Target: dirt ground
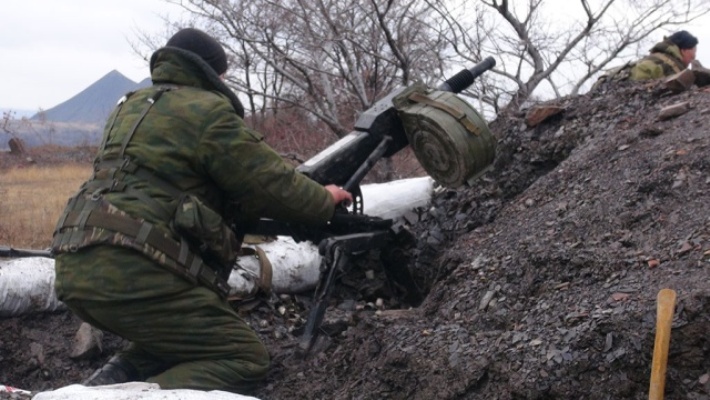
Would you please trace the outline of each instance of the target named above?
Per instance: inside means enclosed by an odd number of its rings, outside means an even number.
[[[298,336],[310,303],[309,295],[273,297],[238,307],[262,337],[272,353],[273,367],[265,384],[253,395],[265,399],[647,399],[655,330],[657,293],[663,288],[673,288],[678,295],[672,330],[665,399],[710,400],[710,93],[696,89],[672,96],[657,85],[636,84],[556,102],[565,110],[532,129],[525,124],[525,113],[500,118],[489,125],[499,139],[495,165],[470,189],[440,191],[413,227],[419,241],[401,262],[412,268],[427,297],[414,307],[393,296],[375,259],[358,259],[353,273],[338,282],[337,296],[326,314],[325,330],[310,357],[298,357]],[[79,321],[66,312],[0,319],[0,383],[38,392],[77,382],[87,376],[125,342],[105,334],[102,355],[86,361],[68,358]],[[659,121],[662,108],[680,104],[683,115]],[[376,279],[361,278],[367,268],[375,271]]]

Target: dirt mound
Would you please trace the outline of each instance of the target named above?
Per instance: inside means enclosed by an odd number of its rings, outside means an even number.
[[[674,288],[678,294],[668,367],[666,399],[710,399],[710,160],[707,155],[710,144],[710,93],[694,90],[673,96],[654,86],[632,85],[611,91],[570,98],[557,103],[565,111],[530,129],[522,114],[500,118],[490,125],[500,140],[495,165],[472,189],[440,192],[414,228],[420,239],[409,263],[428,295],[422,304],[411,308],[397,300],[379,279],[367,281],[355,275],[339,283],[339,301],[326,312],[325,332],[314,353],[307,360],[295,356],[298,329],[310,304],[308,296],[282,296],[242,307],[246,319],[259,331],[273,354],[273,368],[265,385],[254,395],[264,399],[480,399],[647,399],[655,325],[655,297],[661,288]],[[0,382],[30,390],[43,390],[72,383],[87,375],[124,343],[108,334],[104,337],[105,352],[98,360],[73,361],[68,356],[79,321],[65,313],[0,319]],[[662,121],[657,118],[663,108],[686,102],[683,115]],[[364,268],[380,272],[371,259],[358,260]]]

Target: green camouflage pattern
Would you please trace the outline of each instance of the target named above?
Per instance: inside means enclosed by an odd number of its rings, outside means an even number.
[[[164,264],[168,261],[166,255],[147,244],[140,245],[130,238],[125,236],[102,228],[90,227],[83,229],[72,227],[64,230],[62,236],[68,237],[74,236],[76,240],[70,241],[60,241],[51,249],[56,253],[73,253],[87,246],[108,245],[132,248],[140,252],[150,259],[160,264]],[[109,214],[124,216],[129,215],[106,201],[101,201],[96,209],[98,211],[103,211]],[[170,233],[166,231],[162,235],[170,237]]]
[[[129,340],[133,345],[120,356],[136,367],[146,381],[159,383],[163,388],[244,391],[265,377],[269,364],[269,354],[258,336],[217,293],[165,268],[170,258],[147,245],[138,248],[131,238],[104,229],[87,227],[83,230],[68,227],[55,236],[56,270],[55,288],[58,298],[85,321]],[[167,91],[153,104],[127,144],[125,155],[184,193],[192,195],[244,231],[247,224],[263,217],[304,224],[324,224],[331,218],[334,208],[332,197],[323,186],[296,171],[265,143],[260,134],[248,128],[236,113],[233,100],[215,88],[214,79],[199,64],[179,53],[160,49],[151,60],[153,82],[178,85],[178,89]],[[102,211],[117,214],[123,213],[135,220],[152,224],[153,228],[176,241],[180,239],[170,225],[179,200],[150,182],[129,174],[119,179],[127,190],[106,192],[93,199],[108,202]],[[153,87],[134,92],[109,118],[104,133],[104,145],[97,156],[97,161],[122,158],[121,149],[125,137],[130,134],[157,89]],[[81,249],[61,244],[67,230],[73,230]],[[92,189],[77,194],[78,201],[92,201]],[[100,170],[96,179],[106,180],[106,170]],[[89,180],[83,187],[90,187],[98,180]]]
[[[667,41],[658,43],[651,49],[650,54],[637,62],[632,66],[629,72],[629,79],[636,81],[648,80],[653,79],[657,79],[672,75],[687,68],[681,61],[682,57],[678,46]],[[667,56],[676,67],[674,68],[656,54],[662,54]]]
[[[608,84],[627,80],[636,81],[641,81],[657,79],[672,75],[687,68],[682,64],[680,50],[676,45],[666,41],[655,44],[651,50],[651,54],[639,60],[634,61],[630,61],[620,66],[607,70],[604,74],[599,77],[590,90],[592,92]],[[660,57],[659,54],[665,54],[677,68],[675,69]]]
[[[126,154],[138,164],[154,172],[161,178],[185,192],[196,196],[211,208],[241,226],[262,217],[307,224],[323,224],[332,216],[334,207],[330,194],[319,184],[299,173],[266,144],[260,134],[248,128],[234,110],[228,98],[218,92],[203,89],[210,86],[200,69],[178,54],[163,51],[156,61],[152,76],[153,81],[180,85],[179,89],[166,92],[152,107],[135,132],[126,149]],[[57,257],[57,293],[60,299],[110,300],[118,298],[138,298],[168,294],[185,289],[184,282],[176,283],[171,272],[152,272],[149,282],[144,271],[156,267],[149,257],[125,257],[127,251],[115,246],[97,246],[75,253],[60,253]],[[109,118],[104,134],[105,148],[97,155],[97,159],[119,158],[122,142],[148,104],[148,99],[156,92],[156,88],[146,88],[133,93]],[[108,192],[102,196],[118,209],[137,219],[145,220],[164,232],[171,232],[168,220],[159,212],[129,192]],[[122,180],[131,188],[144,193],[157,202],[170,214],[175,211],[177,200],[153,185],[129,174]],[[99,232],[91,232],[103,240],[106,236]],[[136,276],[141,276],[142,283],[135,283]],[[123,239],[114,239],[114,245]]]
[[[159,265],[193,283],[197,283],[199,279],[195,276],[191,275],[185,267],[177,262],[177,254],[168,254],[155,247],[151,241],[139,242],[132,237],[111,230],[93,226],[87,226],[82,229],[75,226],[66,227],[59,233],[55,234],[52,246],[52,251],[59,254],[68,253],[74,254],[88,248],[91,252],[96,246],[105,245],[133,249]],[[219,273],[228,275],[236,259],[239,243],[233,233],[227,235],[220,232],[220,241],[225,240],[230,243],[220,243],[221,246],[229,246],[232,253],[226,256],[229,260],[208,260],[217,257],[209,252],[201,257],[205,265],[201,268],[208,268]],[[133,220],[139,226],[146,221],[139,219],[135,219],[104,200],[90,200],[90,207],[85,207],[95,213],[101,213],[97,219],[105,221],[110,216],[119,216]],[[172,233],[158,228],[152,227],[154,234],[165,242],[170,240],[175,248],[180,248],[180,243],[174,239]],[[221,292],[211,279],[209,282],[200,282],[215,290]],[[220,228],[228,229],[224,224],[220,224]],[[74,278],[83,279],[74,274]],[[225,280],[229,277],[223,276]]]
[[[175,230],[185,238],[195,248],[200,249],[201,257],[207,264],[213,266],[216,270],[221,271],[226,267],[231,267],[236,261],[241,246],[241,242],[219,214],[215,212],[201,202],[196,196],[187,195],[179,202],[173,221]]]
[[[215,293],[203,287],[198,286],[170,296],[145,299],[140,301],[106,302],[71,300],[66,303],[68,307],[84,320],[105,331],[112,332],[131,341],[130,347],[118,354],[120,358],[137,368],[140,380],[157,383],[164,389],[187,388],[201,390],[225,390],[242,393],[249,391],[266,375],[269,365],[268,351],[254,332],[235,312],[226,302],[221,302]]]

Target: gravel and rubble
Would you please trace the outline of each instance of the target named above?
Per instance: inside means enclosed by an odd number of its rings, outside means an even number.
[[[309,295],[264,297],[249,303],[235,304],[263,338],[272,353],[273,367],[266,383],[253,395],[266,399],[647,399],[656,316],[656,295],[661,288],[673,288],[678,295],[671,339],[665,399],[710,400],[710,92],[696,88],[674,95],[658,85],[637,84],[556,101],[553,105],[558,112],[531,127],[524,112],[501,117],[489,125],[498,138],[496,162],[474,187],[456,190],[440,189],[428,209],[414,211],[407,218],[419,240],[399,261],[408,264],[426,296],[420,304],[408,304],[398,298],[387,284],[378,257],[363,255],[340,283],[314,352],[305,359],[298,356],[297,340],[311,301]],[[102,355],[86,359],[69,358],[80,321],[69,314],[63,312],[0,319],[0,382],[36,392],[80,381],[125,343],[109,334],[104,335]],[[669,117],[662,112],[670,107],[682,108],[685,112]]]

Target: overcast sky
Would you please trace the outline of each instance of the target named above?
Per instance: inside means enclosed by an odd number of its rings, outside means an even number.
[[[160,15],[180,13],[176,7],[159,0],[3,0],[0,10],[0,108],[36,111],[40,108],[48,109],[70,98],[113,70],[117,70],[130,79],[137,82],[149,76],[147,63],[139,58],[131,48],[129,41],[135,42],[137,30],[160,33],[166,30]]]
[[[2,0],[0,11],[0,109],[36,111],[41,108],[49,109],[70,98],[115,69],[130,79],[137,82],[149,76],[147,64],[132,51],[129,41],[135,41],[137,30],[158,34],[165,30],[161,16],[168,14],[175,16],[179,15],[179,9],[161,0]],[[710,66],[710,15],[686,28],[699,38],[698,58],[705,66]],[[558,0],[566,3],[571,0]]]

